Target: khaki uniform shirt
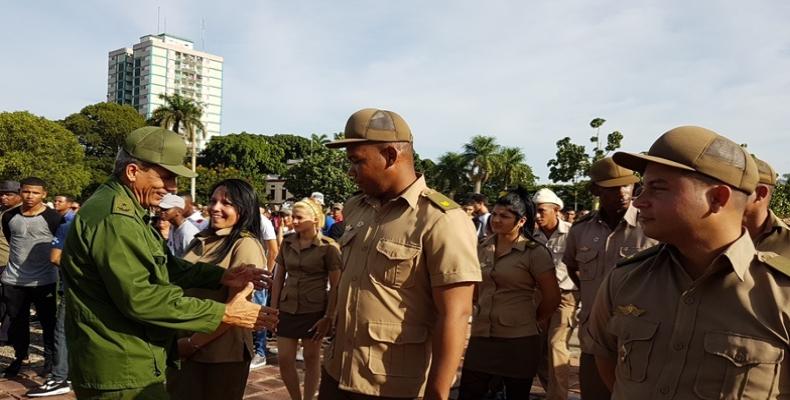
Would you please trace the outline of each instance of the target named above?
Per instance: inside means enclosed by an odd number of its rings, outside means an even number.
[[[477,312],[473,319],[471,336],[484,337],[514,338],[538,335],[536,316],[537,307],[534,298],[536,291],[536,276],[547,271],[555,269],[549,251],[543,246],[520,235],[509,252],[501,256],[496,256],[497,235],[493,235],[479,245],[478,254],[483,276],[483,280],[479,287],[477,306]]]
[[[325,369],[339,384],[340,389],[369,395],[389,397],[419,397],[423,394],[431,358],[431,338],[436,318],[436,310],[432,295],[432,288],[462,282],[480,282],[481,274],[476,252],[477,242],[473,224],[462,210],[448,199],[426,187],[424,178],[420,177],[397,198],[383,203],[362,194],[348,200],[344,208],[346,231],[339,240],[343,270],[339,286],[335,339],[325,353]]]
[[[277,264],[285,269],[287,276],[280,294],[279,309],[287,313],[296,314],[325,312],[328,298],[327,287],[329,271],[340,270],[340,254],[337,244],[330,238],[320,235],[315,238],[310,248],[300,249],[298,235],[294,234],[285,237],[280,251],[276,260]]]
[[[577,221],[570,230],[566,242],[566,247],[563,260],[570,271],[577,270],[581,286],[580,290],[581,306],[579,314],[579,321],[582,328],[579,332],[579,338],[582,352],[590,353],[591,349],[588,336],[584,327],[586,323],[598,289],[607,273],[613,268],[618,261],[656,244],[656,241],[645,236],[642,229],[637,222],[638,210],[631,205],[615,229],[611,230],[601,216],[599,211],[592,212],[587,217]]]
[[[666,245],[657,246],[614,269],[601,287],[588,326],[593,342],[593,354],[617,361],[613,399],[790,399],[790,275],[790,260],[771,253],[756,252],[749,235],[745,234],[715,259],[704,275],[694,280],[686,273],[673,247]],[[768,264],[782,259],[786,265],[784,274]]]
[[[208,363],[239,362],[251,358],[254,354],[251,330],[238,327],[231,327],[223,334],[196,352],[190,359],[194,361]],[[244,235],[236,241],[224,259],[215,264],[225,269],[232,268],[246,264],[252,264],[265,269],[266,262],[261,244],[253,235]],[[196,235],[184,256],[184,260],[194,263],[199,262],[213,262],[214,257],[231,232],[231,228],[225,228],[217,231],[212,234],[208,231],[204,231]],[[218,290],[195,288],[185,290],[185,296],[214,300],[221,303],[226,303],[228,296],[228,288],[223,286]],[[245,352],[250,356],[245,359]]]
[[[574,291],[578,289],[573,281],[571,280],[566,266],[562,259],[565,251],[567,235],[572,225],[573,224],[560,220],[557,227],[550,237],[546,237],[545,233],[538,228],[533,235],[533,239],[540,243],[545,244],[551,253],[555,268],[557,278],[560,289],[566,291]]]
[[[764,232],[757,236],[754,240],[755,247],[760,251],[771,252],[790,258],[790,228],[771,211],[769,209],[769,217],[770,221]]]

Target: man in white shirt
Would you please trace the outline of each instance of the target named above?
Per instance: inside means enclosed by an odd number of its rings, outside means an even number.
[[[159,206],[161,210],[160,215],[161,219],[170,223],[171,227],[167,239],[167,245],[173,255],[180,258],[183,257],[189,244],[200,230],[194,224],[187,220],[184,212],[185,202],[183,198],[172,194],[166,194],[163,198]]]
[[[541,381],[547,388],[546,400],[566,400],[568,394],[570,367],[570,353],[568,347],[568,342],[572,332],[575,312],[578,301],[578,289],[569,276],[567,268],[562,260],[565,249],[565,243],[571,224],[561,219],[561,211],[564,205],[562,200],[550,189],[544,188],[537,191],[532,198],[537,208],[536,222],[537,228],[532,236],[535,240],[546,245],[551,252],[555,267],[556,275],[562,295],[560,305],[554,313],[551,318],[548,330],[542,333],[546,351],[538,371]]]
[[[264,215],[265,209],[261,207],[261,224],[260,239],[266,252],[267,268],[269,271],[273,271],[276,258],[279,250],[276,232],[271,220]],[[266,356],[268,352],[266,348],[266,330],[253,332],[253,338],[255,354],[250,364],[250,369],[255,369],[263,366],[267,364]],[[260,305],[264,305],[268,302],[269,292],[265,288],[264,290],[256,290],[253,295],[253,302]]]
[[[201,231],[207,228],[209,224],[209,220],[205,218],[202,214],[200,210],[196,209],[193,204],[193,200],[190,194],[180,194],[179,196],[184,200],[184,204],[183,215],[193,224]]]

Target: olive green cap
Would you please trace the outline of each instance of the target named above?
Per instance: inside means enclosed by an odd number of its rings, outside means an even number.
[[[611,157],[607,157],[593,163],[590,167],[588,174],[592,182],[601,187],[614,187],[623,186],[636,183],[639,179],[632,170],[621,167],[614,162]]]
[[[197,175],[182,164],[187,152],[187,147],[182,137],[174,132],[164,128],[151,126],[147,126],[134,130],[127,136],[123,145],[123,149],[131,156],[143,161],[158,165],[175,174],[184,177],[192,178]]]
[[[776,186],[778,176],[774,169],[771,166],[771,165],[753,155],[754,160],[757,165],[759,177],[759,183],[769,185]]]
[[[651,162],[689,171],[694,171],[715,179],[747,193],[753,193],[758,181],[758,172],[756,163],[746,150],[731,140],[705,128],[694,126],[681,126],[665,133],[655,141],[646,154],[619,152],[615,153],[613,157],[616,163],[639,172],[643,172],[647,164]]]
[[[351,115],[346,124],[344,132],[344,139],[336,140],[325,145],[330,148],[342,148],[354,143],[369,142],[413,142],[413,137],[410,128],[402,117],[395,112],[371,108],[367,108],[358,111]]]

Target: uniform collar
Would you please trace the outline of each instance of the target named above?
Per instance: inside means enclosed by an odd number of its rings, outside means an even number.
[[[772,232],[786,230],[790,230],[790,227],[777,217],[773,211],[769,209],[769,223],[762,235],[765,235]]]
[[[526,238],[523,234],[520,234],[513,245],[510,251],[517,250],[521,252],[525,251],[530,240]],[[489,246],[493,249],[495,249],[497,241],[497,235],[493,234],[484,240],[480,245],[484,247],[489,247]],[[502,256],[509,254],[508,252]]]
[[[558,234],[563,235],[568,233],[572,224],[567,222],[563,220],[559,220],[558,225],[552,235]],[[543,232],[540,228],[536,228],[533,234],[533,237],[540,238],[544,238],[547,242],[551,237],[546,236],[545,232]]]
[[[112,177],[107,183],[109,187],[122,196],[128,197],[133,205],[133,209],[135,216],[148,222],[148,210],[142,207],[142,206],[134,195],[130,188],[125,185],[116,177]]]
[[[299,250],[299,235],[295,233],[284,237],[284,242],[295,249]],[[312,245],[317,247],[322,244],[322,234],[319,232],[313,239],[311,243]]]
[[[558,232],[563,234],[568,233],[572,224],[566,221],[560,219],[559,224],[559,225],[557,229]]]
[[[626,212],[623,218],[623,219],[626,223],[632,227],[636,227],[638,222],[638,209],[633,206],[634,205],[629,205],[629,207]]]
[[[225,228],[215,231],[211,229],[206,229],[196,234],[195,233],[195,237],[202,240],[213,237],[222,237],[229,236],[232,230],[232,226],[231,228]]]
[[[417,174],[417,179],[410,185],[399,195],[389,202],[393,202],[402,199],[406,201],[410,208],[416,209],[417,203],[420,197],[427,188],[424,176],[420,174]],[[371,205],[384,205],[376,199],[370,196],[365,195],[365,201]]]
[[[748,270],[757,252],[752,241],[747,232],[743,229],[742,235],[725,250],[717,259],[723,258],[728,260],[734,271],[741,281],[743,281],[747,270]]]

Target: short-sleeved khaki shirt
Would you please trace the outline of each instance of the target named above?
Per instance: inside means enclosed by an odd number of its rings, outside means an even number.
[[[771,211],[769,209],[769,223],[763,232],[755,238],[753,238],[756,249],[760,251],[769,251],[790,258],[790,228]]]
[[[634,257],[634,261],[615,268],[602,285],[587,327],[593,342],[593,354],[617,361],[613,399],[790,399],[790,277],[763,262],[776,254],[757,252],[748,234],[744,234],[716,258],[703,276],[694,280],[686,273],[673,246],[662,245]]]
[[[479,285],[477,301],[477,311],[472,324],[471,335],[481,337],[516,338],[537,335],[536,306],[534,298],[537,289],[536,276],[555,268],[550,254],[545,247],[520,235],[509,253],[496,257],[496,235],[492,235],[480,244],[478,253],[484,281]]]
[[[280,294],[279,309],[288,313],[297,314],[323,312],[326,308],[328,299],[327,286],[329,271],[340,270],[340,254],[337,244],[330,238],[320,235],[315,238],[311,246],[301,250],[297,234],[293,234],[285,237],[281,248],[276,260],[277,265],[284,268],[287,276]]]
[[[656,240],[646,237],[637,220],[638,210],[631,205],[615,229],[611,230],[601,216],[599,211],[593,212],[585,218],[575,223],[570,230],[566,242],[566,247],[563,260],[570,271],[578,270],[580,285],[581,308],[579,314],[580,324],[583,328],[586,323],[598,289],[606,274],[622,259],[657,244]],[[579,329],[580,346],[583,352],[590,353],[589,340],[585,329]]]
[[[345,232],[339,240],[343,270],[339,286],[335,339],[325,353],[325,369],[339,384],[340,389],[369,395],[389,397],[421,397],[424,390],[431,358],[431,338],[436,318],[436,310],[432,295],[432,288],[462,282],[480,282],[481,274],[476,252],[477,241],[473,224],[461,209],[425,186],[424,178],[420,177],[396,199],[382,203],[364,195],[353,197],[344,204]]]
[[[570,291],[578,290],[575,284],[570,278],[567,267],[563,261],[563,257],[566,246],[566,239],[572,224],[565,221],[560,220],[556,229],[548,238],[541,229],[536,229],[533,235],[533,239],[540,243],[545,244],[551,253],[559,286],[561,290]]]

